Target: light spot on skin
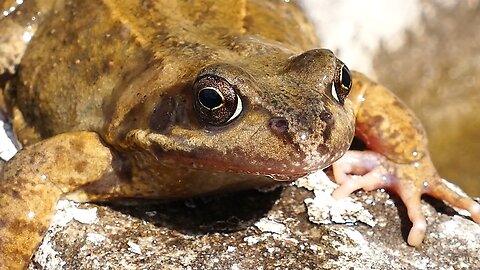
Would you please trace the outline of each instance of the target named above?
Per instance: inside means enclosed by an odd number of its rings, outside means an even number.
[[[413,164],[414,168],[419,168],[420,166],[418,162],[414,162]]]
[[[5,10],[4,10],[2,14],[4,17],[8,16],[9,12]]]
[[[325,85],[325,82],[329,80],[328,79],[327,75],[324,75],[322,79],[320,84],[318,85],[320,86]]]
[[[30,41],[32,37],[31,33],[27,32],[24,32],[22,38],[22,39],[24,42],[28,42]]]
[[[23,0],[16,0],[16,3],[19,5],[23,4]]]
[[[416,151],[413,151],[412,154],[413,157],[416,157],[420,154]]]
[[[36,214],[34,213],[36,212],[30,211],[27,213],[27,218],[31,220],[35,217]]]
[[[9,8],[9,11],[10,13],[14,12],[16,8],[12,6],[12,7]]]

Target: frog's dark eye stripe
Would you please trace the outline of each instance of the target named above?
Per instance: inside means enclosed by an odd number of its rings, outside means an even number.
[[[352,85],[352,80],[350,72],[347,66],[337,59],[337,68],[335,74],[334,82],[332,84],[331,92],[333,98],[338,102],[343,105],[346,98],[351,89]]]
[[[193,88],[196,96],[194,106],[195,110],[202,121],[208,124],[217,126],[226,124],[237,118],[241,113],[243,109],[243,105],[241,99],[237,93],[235,87],[234,87],[224,79],[215,75],[208,75],[200,77],[194,84]]]

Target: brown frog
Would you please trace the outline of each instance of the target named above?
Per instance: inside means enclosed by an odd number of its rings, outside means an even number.
[[[429,194],[470,212],[475,222],[480,222],[480,206],[466,195],[452,189],[437,173],[430,160],[424,131],[417,119],[390,91],[358,73],[353,73],[329,50],[319,49],[312,27],[293,1],[164,1],[158,0],[126,1],[104,0],[78,1],[28,1],[7,12],[0,22],[5,47],[20,40],[29,41],[29,35],[35,33],[22,57],[11,57],[11,62],[21,58],[15,78],[6,84],[2,98],[6,100],[4,108],[11,115],[18,138],[26,147],[6,164],[0,175],[0,265],[2,269],[23,269],[46,231],[58,200],[64,198],[85,202],[137,197],[170,199],[271,185],[279,181],[289,181],[332,164],[336,180],[341,186],[333,193],[338,199],[358,189],[386,188],[398,193],[407,207],[413,225],[407,241],[412,246],[420,245],[425,234],[426,222],[421,210],[420,195]],[[347,151],[355,135],[364,141],[369,151]],[[9,30],[14,26],[25,27],[25,32]],[[1,69],[13,69],[5,64]]]

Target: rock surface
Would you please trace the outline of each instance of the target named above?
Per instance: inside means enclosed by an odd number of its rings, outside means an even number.
[[[423,203],[429,225],[426,239],[421,247],[415,248],[406,245],[405,238],[410,226],[403,205],[384,192],[359,192],[350,199],[332,203],[329,194],[334,185],[326,179],[321,171],[292,185],[267,192],[249,191],[174,202],[144,202],[140,204],[114,205],[77,204],[67,201],[60,201],[55,219],[29,270],[36,269],[365,269],[474,269],[480,265],[480,226],[437,200]],[[331,223],[332,219],[346,224],[321,225],[313,223]],[[298,186],[305,186],[313,191]],[[327,207],[322,206],[324,201]]]

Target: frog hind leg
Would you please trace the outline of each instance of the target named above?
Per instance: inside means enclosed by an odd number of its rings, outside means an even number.
[[[73,132],[59,135],[25,148],[4,165],[0,175],[0,269],[25,269],[34,251],[44,235],[55,211],[56,202],[65,194],[79,187],[112,175],[113,171],[112,164],[113,154],[102,142],[98,135],[92,132]]]
[[[399,195],[406,207],[408,216],[412,223],[412,227],[409,233],[407,241],[409,245],[416,246],[420,245],[425,235],[427,224],[421,208],[421,195],[426,194],[441,199],[454,206],[469,211],[473,220],[480,224],[480,205],[470,198],[464,193],[452,186],[452,184],[439,177],[429,158],[425,158],[417,162],[410,164],[399,164],[389,160],[384,156],[378,153],[370,151],[349,151],[339,160],[332,165],[335,179],[339,186],[332,195],[335,198],[342,198],[347,196],[356,190],[361,189],[368,191],[383,188],[394,192]]]
[[[366,144],[368,151],[350,151],[333,165],[335,179],[341,186],[332,194],[338,198],[345,196],[358,189],[371,190],[381,188],[388,189],[398,194],[405,204],[409,218],[413,224],[406,242],[413,246],[420,245],[425,235],[426,229],[426,223],[421,206],[421,194],[429,194],[460,208],[469,211],[474,221],[480,224],[480,205],[474,201],[461,191],[457,190],[439,176],[430,158],[427,146],[426,134],[420,122],[415,116],[391,91],[367,78],[362,74],[354,72],[352,91],[347,98],[352,102],[356,117],[356,136]]]

